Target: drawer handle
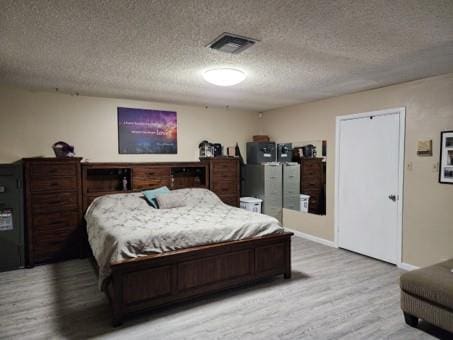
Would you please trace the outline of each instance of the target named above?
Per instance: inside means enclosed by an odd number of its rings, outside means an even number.
[[[49,225],[60,224],[66,223],[68,221],[62,220],[57,220],[55,221],[54,221],[50,223],[49,224]]]

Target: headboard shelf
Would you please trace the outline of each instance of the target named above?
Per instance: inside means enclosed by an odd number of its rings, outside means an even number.
[[[91,202],[97,197],[109,194],[128,192],[134,192],[166,186],[171,189],[190,188],[194,187],[205,188],[209,188],[209,168],[206,163],[198,162],[174,162],[156,163],[82,163],[83,203],[83,210],[85,211]],[[124,187],[123,180],[126,180],[127,190],[123,191]]]
[[[132,172],[130,168],[89,168],[86,170],[87,190],[88,193],[95,192],[103,192],[124,191],[123,186],[123,180],[126,179],[126,186],[129,191],[131,188],[131,174]]]

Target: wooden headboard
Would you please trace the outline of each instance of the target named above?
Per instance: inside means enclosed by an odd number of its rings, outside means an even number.
[[[80,163],[80,158],[39,158],[24,159],[25,206],[28,256],[27,265],[31,266],[35,263],[41,263],[89,255],[90,251],[88,245],[85,224],[82,217],[90,203],[97,197],[108,194],[123,192],[123,178],[127,181],[126,192],[133,192],[165,185],[172,189],[197,187],[211,189],[225,203],[239,207],[239,159],[232,157],[221,157],[206,159],[200,162],[138,163]]]
[[[83,213],[96,197],[109,194],[127,192],[135,192],[155,188],[162,186],[167,186],[171,189],[190,188],[198,187],[203,188],[209,188],[209,165],[201,162],[177,162],[173,163],[82,163],[82,187]]]

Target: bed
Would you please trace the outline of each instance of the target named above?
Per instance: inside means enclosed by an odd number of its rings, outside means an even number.
[[[253,282],[266,277],[283,274],[286,279],[291,277],[290,253],[290,239],[292,234],[284,231],[277,220],[272,217],[247,211],[224,204],[215,194],[206,189],[190,189],[174,190],[184,202],[183,206],[170,209],[156,209],[151,207],[141,193],[134,193],[107,195],[95,199],[87,210],[85,216],[89,242],[99,270],[99,288],[105,292],[109,298],[112,308],[114,325],[120,325],[126,316],[150,309],[190,299],[210,293]]]

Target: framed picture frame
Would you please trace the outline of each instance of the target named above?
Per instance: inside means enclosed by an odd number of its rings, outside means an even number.
[[[117,107],[118,129],[118,150],[119,154],[177,154],[177,113],[173,111]]]
[[[448,131],[442,131],[440,141],[440,156],[439,177],[439,182],[447,184],[453,184],[453,130]]]

